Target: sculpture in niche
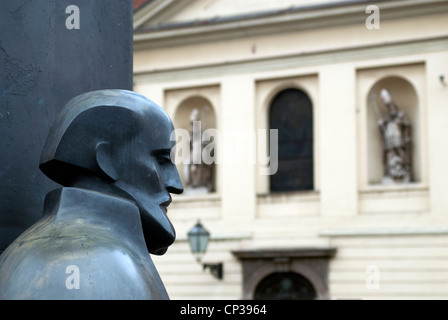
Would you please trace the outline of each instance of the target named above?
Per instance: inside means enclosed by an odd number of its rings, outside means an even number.
[[[207,136],[207,132],[201,129],[203,121],[205,122],[206,115],[209,111],[207,106],[201,109],[194,108],[190,115],[190,162],[184,166],[184,175],[186,187],[184,192],[187,194],[204,194],[213,191],[213,164],[207,164],[202,157],[203,149],[209,144],[211,139]]]
[[[379,118],[378,125],[381,133],[383,149],[383,157],[384,175],[382,181],[383,184],[401,183],[409,183],[411,179],[411,123],[405,112],[399,109],[394,100],[392,93],[386,89],[382,89],[380,93],[381,100],[387,109],[388,113],[384,118],[381,117],[376,103],[374,105]]]
[[[79,95],[68,102],[60,116],[53,124],[43,150],[40,162],[40,170],[51,179],[65,187],[46,194],[43,217],[15,240],[0,257],[0,298],[7,299],[169,299],[168,295],[149,254],[163,255],[175,239],[175,231],[167,216],[167,208],[171,202],[171,193],[179,194],[184,190],[175,165],[170,159],[170,152],[174,142],[170,141],[170,135],[174,128],[170,119],[163,109],[150,100],[134,92],[122,90],[99,90]]]

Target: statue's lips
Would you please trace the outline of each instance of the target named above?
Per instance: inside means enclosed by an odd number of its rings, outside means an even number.
[[[169,196],[169,199],[161,203],[159,206],[165,213],[165,214],[167,213],[167,209],[170,204],[171,204],[172,200],[171,196]]]

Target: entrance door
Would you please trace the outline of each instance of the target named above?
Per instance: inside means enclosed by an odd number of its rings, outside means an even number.
[[[273,273],[264,278],[257,286],[255,291],[254,298],[256,300],[311,300],[317,297],[316,291],[312,285],[305,277],[293,272],[286,272],[284,273]]]

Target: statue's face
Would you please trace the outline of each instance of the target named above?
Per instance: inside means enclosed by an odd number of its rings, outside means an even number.
[[[170,159],[170,152],[176,142],[169,139],[174,128],[172,122],[164,110],[149,100],[133,92],[122,90],[101,90],[86,93],[72,99],[59,119],[55,121],[45,144],[40,163],[41,170],[53,180],[65,186],[80,185],[87,188],[91,187],[134,201],[140,210],[143,232],[149,252],[162,255],[175,240],[175,231],[167,216],[167,208],[171,202],[170,193],[180,193],[184,190],[175,165]],[[86,172],[98,174],[104,183],[111,184],[112,188],[87,179],[90,175],[84,176]],[[84,185],[83,178],[88,182]]]
[[[167,208],[171,202],[170,193],[181,194],[183,187],[176,167],[170,158],[170,153],[175,144],[170,138],[171,133],[174,129],[172,122],[162,109],[160,109],[143,121],[141,132],[121,149],[117,160],[120,164],[118,173],[120,178],[114,184],[133,198],[140,210],[144,236],[149,252],[155,254],[164,254],[175,239],[175,231],[167,216]]]

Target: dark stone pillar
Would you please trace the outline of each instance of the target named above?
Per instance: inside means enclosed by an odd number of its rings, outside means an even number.
[[[35,222],[42,214],[44,195],[59,186],[43,175],[38,168],[41,151],[50,127],[58,112],[68,100],[84,92],[102,89],[123,89],[132,90],[132,0],[2,0],[0,4],[0,253],[21,233]],[[78,12],[66,9],[72,5],[78,8]]]

